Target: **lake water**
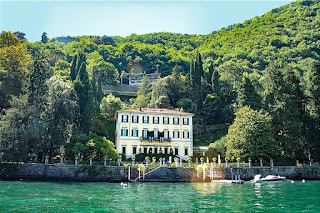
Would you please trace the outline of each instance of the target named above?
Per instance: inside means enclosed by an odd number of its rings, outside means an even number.
[[[271,183],[255,185],[248,182],[242,185],[224,185],[212,183],[129,183],[128,187],[122,188],[119,183],[81,183],[59,182],[34,182],[12,181],[0,181],[0,212],[110,212],[224,212],[320,212],[320,181],[307,181],[303,184],[301,181],[278,183]]]

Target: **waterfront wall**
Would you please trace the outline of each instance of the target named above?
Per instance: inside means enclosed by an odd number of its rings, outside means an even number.
[[[0,179],[5,180],[48,180],[71,181],[98,181],[115,182],[128,181],[128,167],[119,166],[121,167],[111,166],[106,167],[102,166],[98,166],[78,165],[70,165],[50,164],[46,165],[42,164],[27,164],[5,163],[0,163]],[[138,177],[138,173],[137,169],[132,169],[130,174],[134,177]]]
[[[259,174],[263,177],[264,177],[268,175],[277,175],[284,176],[288,179],[296,180],[297,179],[302,179],[301,175],[300,168],[296,166],[278,166],[276,167],[254,167],[248,168],[250,167],[234,168],[223,168],[223,170],[225,175],[225,179],[235,179],[236,174],[241,176],[239,177],[243,180],[251,180],[255,177],[254,176]]]
[[[108,166],[70,165],[50,164],[46,165],[42,164],[3,163],[0,163],[0,180],[42,180],[49,181],[53,180],[62,181],[94,181],[117,182],[128,181],[129,177],[129,167],[119,166]],[[236,168],[222,168],[221,170],[222,178],[229,179],[234,179],[235,175],[240,175],[240,178],[244,180],[251,180],[257,174],[264,176],[271,174],[276,175],[285,176],[289,179],[320,179],[320,171],[319,166],[315,167],[306,167],[285,166],[281,167],[254,167],[250,168],[246,167]],[[148,167],[145,172],[144,180],[147,181],[170,182],[180,182],[203,181],[202,172],[199,175],[193,168],[171,167],[164,167],[156,168]],[[130,179],[135,180],[139,175],[137,167],[130,167]],[[207,175],[206,181],[210,181],[208,173]],[[307,172],[304,172],[305,168],[307,168]]]

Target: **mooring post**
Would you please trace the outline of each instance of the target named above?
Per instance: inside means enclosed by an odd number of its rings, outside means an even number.
[[[128,180],[130,180],[131,176],[130,172],[131,173],[130,165],[128,168]]]

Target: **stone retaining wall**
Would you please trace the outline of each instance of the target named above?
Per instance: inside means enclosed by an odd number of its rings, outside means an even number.
[[[232,174],[234,180],[235,175],[240,175],[241,180],[251,180],[253,179],[255,175],[259,174],[263,177],[267,176],[268,175],[277,175],[284,176],[288,179],[293,179],[293,180],[297,179],[301,179],[301,175],[299,169],[299,167],[295,166],[278,166],[273,168],[269,167],[255,167],[247,168],[249,167],[235,168],[223,168],[224,173],[225,175],[225,179],[232,179]]]
[[[128,175],[129,167],[119,166],[110,166],[104,167],[104,166],[74,165],[69,165],[51,164],[47,165],[41,164],[6,163],[5,163],[0,163],[0,180],[48,180],[71,181],[94,181],[117,182],[128,181]],[[301,176],[300,167],[289,166],[287,167],[255,167],[249,168],[245,167],[239,168],[222,168],[222,173],[225,179],[231,179],[236,175],[240,175],[241,179],[246,180],[251,180],[257,174],[264,176],[271,174],[276,175],[285,176],[289,179],[302,179]],[[150,167],[148,167],[145,172],[145,181],[179,182],[202,181],[202,173],[200,173],[200,177],[198,178],[196,173],[193,168],[171,167],[162,167],[157,169]],[[138,177],[138,172],[137,167],[130,167],[130,179],[133,180]],[[208,174],[206,180],[209,181]]]

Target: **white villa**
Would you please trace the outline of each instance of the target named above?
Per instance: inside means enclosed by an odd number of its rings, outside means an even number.
[[[161,153],[168,154],[172,153],[185,160],[190,156],[193,156],[193,133],[192,118],[195,114],[168,109],[148,108],[136,108],[138,109],[118,110],[116,117],[116,148],[119,154],[125,154],[127,158],[140,153],[152,153],[156,154]]]

